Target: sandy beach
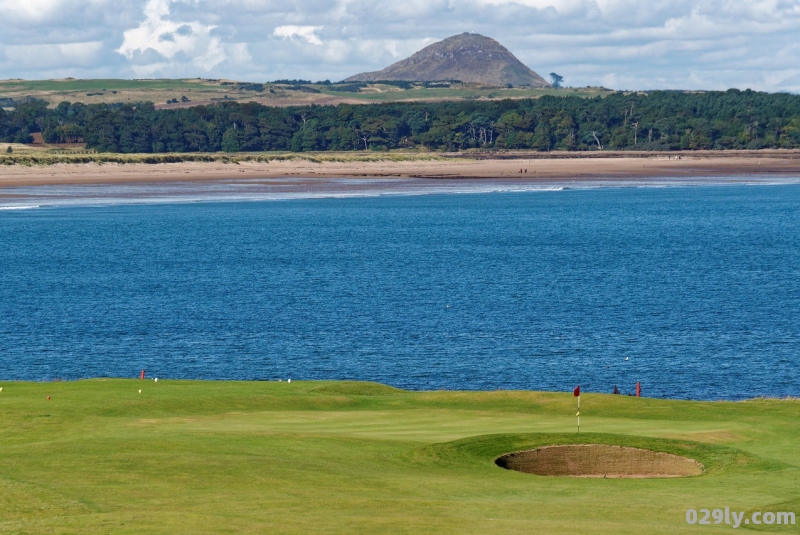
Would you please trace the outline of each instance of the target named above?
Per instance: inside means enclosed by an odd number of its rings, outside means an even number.
[[[501,179],[505,181],[621,181],[671,178],[692,180],[713,177],[800,177],[800,154],[793,152],[780,153],[776,151],[762,155],[734,155],[728,156],[698,155],[591,158],[543,158],[538,155],[480,159],[461,157],[435,160],[314,162],[306,160],[292,160],[230,164],[215,162],[187,162],[168,164],[58,164],[46,166],[0,165],[0,188],[45,185],[147,183],[202,181],[241,179],[385,178],[436,179]]]

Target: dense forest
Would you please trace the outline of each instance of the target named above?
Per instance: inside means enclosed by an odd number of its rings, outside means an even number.
[[[41,132],[47,143],[87,143],[87,147],[102,152],[141,153],[165,152],[318,151],[386,150],[399,148],[455,151],[472,148],[587,151],[592,150],[650,150],[800,148],[800,96],[780,93],[772,94],[732,89],[724,92],[683,92],[615,93],[605,97],[590,98],[546,96],[535,99],[487,101],[472,100],[275,108],[253,103],[225,102],[211,105],[159,110],[149,103],[134,105],[88,105],[64,102],[51,109],[42,101],[23,102],[9,111],[0,109],[0,141],[29,143],[32,133]]]

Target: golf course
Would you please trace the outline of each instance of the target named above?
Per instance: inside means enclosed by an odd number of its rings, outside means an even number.
[[[731,524],[687,524],[687,509],[726,509],[749,516],[754,512],[800,512],[800,400],[759,399],[739,402],[695,402],[583,393],[580,435],[576,426],[576,404],[571,392],[494,391],[490,392],[433,391],[409,392],[374,383],[293,381],[247,382],[98,379],[69,382],[2,382],[0,394],[0,533],[93,533],[448,534],[627,534],[729,533]],[[507,454],[555,446],[593,444],[592,452],[642,452],[663,462],[680,458],[684,471],[676,477],[648,477],[646,473],[615,477],[596,467],[592,477],[545,476],[501,468],[496,461]],[[743,524],[738,529],[783,533],[800,532],[800,525]]]
[[[102,79],[16,80],[0,80],[0,105],[3,99],[27,100],[32,98],[46,101],[51,108],[63,101],[102,104],[153,102],[160,108],[208,105],[221,101],[232,102],[258,102],[269,106],[324,105],[411,101],[488,100],[535,98],[546,95],[583,97],[587,98],[608,96],[612,91],[599,87],[560,89],[548,88],[511,88],[487,86],[479,84],[447,83],[434,85],[419,83],[396,84],[376,83],[351,84],[312,83],[308,81],[297,81],[303,83],[256,83],[200,78],[194,79],[156,79],[148,80]]]

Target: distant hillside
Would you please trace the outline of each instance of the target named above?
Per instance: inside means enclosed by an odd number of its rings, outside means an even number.
[[[410,57],[394,64],[381,71],[362,73],[346,79],[347,82],[366,82],[382,80],[426,81],[458,80],[469,83],[476,83],[500,87],[509,85],[514,86],[548,87],[550,85],[543,78],[519,61],[509,50],[493,39],[477,34],[463,33],[425,47]]]
[[[7,109],[37,100],[47,101],[52,109],[62,102],[80,102],[85,104],[132,105],[142,102],[153,102],[157,108],[173,109],[212,105],[217,102],[256,102],[270,106],[330,105],[423,100],[430,101],[480,99],[536,98],[548,94],[568,95],[588,97],[605,96],[611,92],[602,88],[556,89],[549,87],[534,87],[500,88],[475,84],[456,84],[395,81],[391,85],[361,82],[334,84],[326,81],[314,83],[304,80],[282,80],[256,83],[214,79],[165,79],[143,80],[105,79],[63,79],[59,80],[0,80],[0,108]]]

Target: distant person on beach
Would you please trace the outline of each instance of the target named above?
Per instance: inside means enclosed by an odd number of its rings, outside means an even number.
[[[620,395],[620,392],[617,385],[615,385],[613,389],[613,394],[616,395]]]

